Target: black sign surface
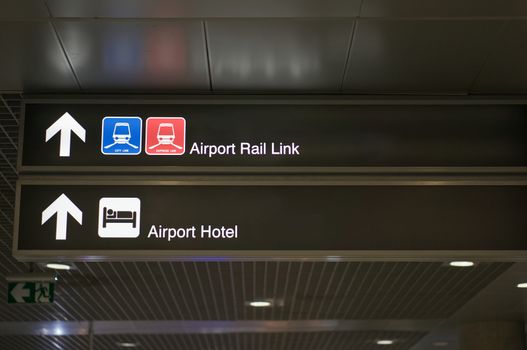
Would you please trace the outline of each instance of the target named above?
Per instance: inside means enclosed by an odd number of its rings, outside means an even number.
[[[390,256],[393,251],[411,251],[407,256],[419,255],[426,251],[527,251],[527,186],[365,186],[343,185],[336,186],[274,185],[179,185],[175,184],[143,185],[136,183],[114,181],[96,185],[84,185],[76,183],[22,184],[19,189],[18,230],[15,237],[14,255],[25,260],[49,257],[82,258],[110,258],[217,257],[292,256],[301,254],[307,256],[353,255],[357,251],[377,251],[376,257]]]
[[[263,170],[326,171],[342,171],[355,167],[466,167],[527,166],[527,121],[525,108],[520,106],[344,106],[322,105],[299,106],[295,105],[224,105],[122,104],[80,104],[26,103],[22,132],[23,142],[20,163],[20,171],[79,172],[115,171],[139,172],[188,171],[259,171]]]

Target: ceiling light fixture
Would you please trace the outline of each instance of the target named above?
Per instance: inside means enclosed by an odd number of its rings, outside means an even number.
[[[120,347],[122,347],[129,348],[138,347],[139,345],[139,343],[131,342],[117,342],[119,343],[115,343]]]
[[[393,345],[395,341],[393,340],[383,339],[385,340],[377,340],[376,343],[378,345]]]
[[[61,263],[47,263],[46,266],[47,268],[57,270],[70,270],[71,268],[71,266],[67,264]]]
[[[474,262],[470,261],[453,261],[449,263],[450,266],[455,267],[472,267],[476,264]]]
[[[517,283],[517,288],[526,289],[527,287],[527,283],[519,283],[518,285]]]
[[[450,344],[448,342],[440,341],[438,342],[434,342],[432,345],[435,347],[446,347]]]
[[[250,302],[249,305],[253,307],[268,307],[272,306],[272,303],[270,301],[266,300],[255,300]]]

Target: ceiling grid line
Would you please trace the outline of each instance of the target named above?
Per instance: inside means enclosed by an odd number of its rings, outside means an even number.
[[[353,318],[349,315],[354,304],[358,297],[359,293],[359,291],[361,291],[364,284],[366,280],[370,273],[371,269],[373,266],[373,264],[368,262],[367,264],[366,262],[367,269],[362,277],[359,281],[358,286],[352,296],[347,307],[345,312],[343,313],[343,317],[349,318]]]
[[[474,78],[470,83],[467,90],[470,94],[473,91],[492,56],[499,51],[498,49],[501,43],[499,39],[503,36],[510,25],[510,20],[504,22],[500,29],[498,30],[493,39],[489,40],[489,47],[482,60],[479,68]]]
[[[384,271],[385,268],[388,268],[387,264],[383,262],[380,269],[376,274],[373,280],[368,287],[363,297],[364,301],[361,302],[359,307],[357,311],[357,318],[363,318],[367,317],[368,313],[374,315],[369,308],[369,307],[374,300],[377,301],[378,294],[385,291],[383,288],[388,279],[385,278],[378,287],[376,283],[381,276],[391,276],[397,265],[391,265],[391,271],[386,274]],[[372,292],[373,286],[377,287]],[[362,314],[360,313],[361,309],[363,312]],[[363,307],[363,311],[361,308]]]
[[[395,310],[395,304],[399,298],[403,299],[409,294],[410,287],[405,289],[400,288],[396,292],[392,293],[390,298],[385,307],[390,310]],[[410,281],[414,281],[418,278],[418,274],[415,278],[414,276],[418,273],[419,270],[417,265],[411,265],[410,263],[406,263],[409,268],[410,268],[410,272],[405,274],[406,278],[404,280],[400,285],[407,286]],[[389,317],[393,317],[394,311],[388,314]],[[401,294],[401,292],[403,297],[399,297]]]
[[[267,261],[262,262],[264,265],[262,293],[261,294],[263,298],[268,299],[269,297],[267,282],[268,276],[268,265]],[[263,321],[266,317],[267,313],[267,309],[263,309],[259,319]]]
[[[301,298],[300,306],[297,312],[299,316],[303,314],[304,306],[307,299],[312,278],[314,274],[315,267],[315,263],[311,262],[312,263],[305,263],[310,265],[311,267],[308,274],[307,278],[303,278],[302,280],[304,284],[303,285],[303,294]],[[290,319],[292,319],[292,314],[294,305],[292,304],[291,310]]]
[[[200,309],[199,304],[196,298],[197,292],[195,291],[190,278],[185,264],[180,264],[184,274],[186,282],[189,287],[191,296],[191,300],[193,301],[193,305],[197,314],[199,319],[203,319],[202,313]]]
[[[239,317],[237,305],[235,292],[236,290],[234,278],[233,263],[228,261],[229,271],[230,282],[232,301],[234,315],[233,319],[239,319]]]
[[[42,0],[44,3],[45,7],[48,12],[50,18],[48,22],[50,25],[54,34],[56,40],[59,45],[63,55],[67,63],[71,73],[77,85],[78,89],[82,92],[82,87],[78,76],[75,70],[71,60],[65,48],[64,43],[55,25],[54,18],[51,10],[46,0]]]
[[[102,300],[105,304],[102,310],[112,310],[113,313],[119,315],[119,318],[129,319],[129,317],[122,307],[121,303],[116,300],[114,294],[109,292],[105,284],[101,284],[102,289],[108,297],[106,299],[101,291],[100,293],[98,288],[93,288],[97,296],[97,300],[94,300],[95,303],[98,300]],[[90,264],[84,264],[89,273],[96,276]],[[112,303],[108,302],[112,299]],[[114,308],[113,306],[114,305],[118,308]],[[120,312],[115,311],[118,309]],[[112,318],[109,316],[108,314],[108,318]]]
[[[147,314],[134,297],[129,288],[123,288],[126,292],[130,298],[128,300],[132,300],[136,306],[131,309],[143,311],[142,312],[144,319],[148,318]],[[116,277],[119,281],[121,285],[122,286],[126,286],[126,282],[122,279],[121,275],[116,269],[116,264],[109,264],[109,266],[112,270]],[[100,268],[107,277],[108,281],[112,281],[113,283],[111,284],[115,284],[115,281],[108,275],[106,273],[105,269],[102,267]],[[118,289],[120,288],[114,287],[114,289]],[[124,299],[122,300],[127,300],[127,299],[122,298]],[[120,265],[122,266],[122,262]],[[99,264],[101,263],[96,263]]]
[[[276,268],[274,281],[273,292],[273,297],[277,297],[278,293],[278,280],[280,265],[280,261],[279,261],[277,262],[276,263]],[[275,309],[277,308],[271,308],[271,319],[274,319]]]
[[[14,166],[2,150],[0,148],[0,154],[2,157],[6,162],[9,166],[13,172],[14,174],[18,175],[18,172],[15,165]]]
[[[256,267],[258,263],[254,260],[252,263],[252,271],[251,275],[252,279],[252,301],[257,300],[257,294],[256,296],[257,290],[257,281],[256,279],[257,269]],[[253,308],[252,313],[252,319],[256,319],[257,312],[256,308]],[[258,299],[260,298],[262,297],[258,297]]]
[[[202,25],[203,34],[204,38],[205,50],[206,61],[208,77],[209,81],[209,88],[211,92],[214,92],[213,76],[212,71],[211,58],[211,54],[209,46],[209,37],[208,33],[207,22],[205,21],[201,21]]]
[[[371,312],[372,315],[376,315],[378,312],[379,308],[381,305],[385,305],[385,301],[388,295],[391,295],[388,293],[384,293],[384,296],[377,302],[375,307],[374,308]],[[390,283],[394,284],[398,284],[400,278],[406,270],[410,264],[406,262],[398,275],[397,273],[397,277]],[[379,289],[384,290],[383,286],[384,287],[385,283],[383,283]],[[392,301],[393,299],[393,294],[395,293],[392,293]],[[394,271],[395,269],[395,264],[394,266]]]
[[[436,269],[430,273],[428,271],[434,267],[435,263],[426,263],[426,269],[421,271],[421,273],[418,277],[413,280],[412,289],[409,288],[407,294],[405,295],[405,299],[411,291],[416,291],[409,297],[408,302],[403,305],[399,312],[405,314],[407,311],[407,309],[419,302],[415,299],[421,295],[421,291],[423,291],[430,281],[433,280],[438,273],[438,270]],[[414,286],[418,286],[416,290],[414,288]]]
[[[0,98],[4,106],[9,113],[16,125],[17,126],[19,125],[19,121],[13,110],[11,108],[8,103],[4,97],[2,93],[0,93]]]
[[[292,266],[294,263],[289,261],[287,264],[287,268],[285,277],[285,281],[283,287],[283,292],[281,300],[282,299],[284,303],[285,304],[286,304],[291,301],[287,297],[287,295],[291,273]],[[281,320],[285,320],[284,314],[285,312],[284,308],[281,308],[280,312],[280,316],[279,319]],[[302,264],[302,262],[299,263]]]
[[[318,278],[316,282],[315,289],[313,292],[313,299],[317,298],[321,283],[325,275],[325,271],[327,266],[327,261],[322,262],[322,268],[320,273],[320,277]],[[312,319],[312,315],[313,307],[315,306],[315,302],[311,302],[309,306],[308,312],[305,318]]]
[[[146,290],[150,296],[150,298],[145,298],[144,300],[151,300],[150,306],[152,304],[152,300],[155,305],[159,311],[159,315],[162,315],[162,318],[169,319],[166,313],[166,309],[161,306],[159,298],[157,298],[155,294],[152,290],[151,284],[146,281],[145,275],[138,266],[146,266],[149,264],[145,262],[137,262],[135,261],[132,263],[135,269],[141,280],[144,287],[145,288],[141,288]],[[162,294],[163,294],[163,291],[158,291]]]
[[[116,299],[116,295],[121,300],[127,300],[124,295],[121,289],[116,287],[115,283],[111,283],[107,286],[106,284],[102,283],[101,284],[104,290],[118,306],[124,316],[125,319],[132,320],[132,318],[129,311],[134,314],[134,319],[139,319],[141,318],[137,312],[136,314],[136,307],[130,307],[128,312],[123,308],[122,302],[120,302]],[[106,272],[106,269],[102,267],[100,263],[94,263],[93,266],[98,268],[99,272],[95,272],[90,266],[92,264],[86,264],[86,267],[94,277],[100,275],[107,281],[113,281]],[[112,290],[110,292],[110,286]]]
[[[385,262],[381,262],[378,271],[375,271],[375,265],[370,263],[369,268],[360,283],[356,293],[353,300],[356,301],[357,305],[354,309],[351,316],[346,313],[346,317],[362,319],[361,311],[364,307],[364,304],[367,300],[368,295],[369,297],[369,292],[373,286],[376,282],[382,270],[385,265]],[[371,281],[371,283],[367,283],[366,281]],[[350,302],[350,307],[352,304]]]
[[[98,318],[94,315],[95,310],[100,309],[99,303],[94,300],[91,296],[82,298],[79,292],[76,288],[69,288],[69,295],[61,297],[62,295],[60,288],[63,287],[59,284],[57,287],[57,293],[58,300],[53,303],[65,312],[64,315],[65,320],[70,321],[84,318],[93,320]],[[84,307],[79,300],[91,300],[90,304],[91,303],[96,302],[95,304],[88,308]],[[110,315],[106,313],[106,318]],[[68,310],[72,310],[71,312]]]
[[[197,267],[196,262],[193,262],[192,265],[194,274],[194,279],[197,283],[197,286],[199,290],[199,294],[201,297],[202,303],[205,307],[205,312],[207,319],[214,319],[211,315],[211,311],[208,309],[210,309],[208,305],[209,304],[203,288],[203,283],[201,279],[200,274]],[[208,271],[208,262],[205,262],[204,269]]]
[[[206,262],[206,270],[207,274],[208,286],[207,286],[209,290],[213,290],[214,288],[214,284],[212,280],[210,262]],[[212,293],[212,301],[215,311],[217,320],[221,320],[222,318],[221,314],[219,310],[218,302],[215,293]],[[204,299],[206,300],[206,296]]]
[[[155,286],[155,290],[159,291],[159,293],[161,296],[161,300],[164,305],[163,310],[165,310],[166,311],[168,316],[167,319],[175,319],[175,315],[173,309],[169,303],[164,291],[167,290],[162,288],[161,287],[158,281],[158,278],[152,278],[153,283]],[[154,273],[152,269],[152,264],[144,263],[143,266],[145,266],[148,271],[149,276],[156,276],[158,275]],[[148,286],[151,283],[147,283]]]
[[[445,273],[437,278],[431,278],[432,283],[428,290],[434,291],[434,294],[438,294],[440,295],[442,291],[455,290],[455,286],[449,285],[454,282],[458,276],[462,276],[465,271],[461,268],[454,269],[453,274],[449,276]],[[411,305],[409,313],[412,314],[417,310],[417,305]],[[446,266],[443,268],[451,268]]]
[[[241,289],[242,301],[245,303],[247,300],[246,290],[245,277],[245,267],[244,269],[245,264],[244,263],[240,263],[242,264],[239,264],[241,271],[240,277],[241,277],[240,283],[241,287]],[[247,319],[247,308],[244,304],[243,310],[243,319]]]
[[[346,56],[343,69],[341,81],[340,82],[339,91],[342,92],[344,91],[344,86],[347,75],[348,67],[350,60],[351,50],[355,35],[357,24],[358,26],[358,21],[354,20],[352,24],[352,27],[349,35],[347,48],[346,52]],[[361,5],[362,7],[362,2],[365,0],[361,0]]]
[[[224,280],[226,280],[226,279],[224,275],[219,262],[215,262],[216,269],[220,287],[221,296],[222,302],[221,304],[223,308],[223,315],[226,315],[222,318],[225,319],[231,319],[229,316],[227,295],[226,296],[225,284]],[[234,319],[235,317],[231,318]]]
[[[336,309],[337,310],[342,310],[345,302],[348,299],[357,277],[361,266],[363,266],[363,262],[358,262],[355,266],[356,266],[354,270],[353,269],[353,274],[351,279],[347,286],[347,287],[341,300]],[[344,313],[343,316],[345,315]]]
[[[303,276],[302,275],[302,270],[304,266],[304,262],[300,262],[299,271],[297,275],[295,284],[293,290],[293,297],[291,301],[291,305],[289,314],[287,318],[289,320],[293,319],[292,315],[294,311],[296,301],[300,283]]]
[[[432,275],[432,276],[438,271],[430,271],[434,267],[434,263],[419,263],[425,268],[419,269],[415,266],[416,272],[415,277],[410,280],[408,288],[404,290],[401,298],[400,299],[405,301],[405,303],[398,302],[398,303],[391,307],[392,312],[389,313],[389,317],[394,317],[395,313],[406,314],[405,305],[407,306],[411,304],[416,302],[414,298],[418,297],[419,293],[427,279]],[[393,302],[397,301],[394,297]]]
[[[195,320],[194,314],[191,311],[189,303],[183,291],[183,288],[181,283],[178,277],[177,276],[175,268],[175,263],[171,263],[169,264],[171,273],[172,281],[173,279],[176,283],[180,295],[183,300],[183,304],[185,307],[191,320]]]
[[[479,273],[475,273],[468,281],[459,280],[451,290],[457,291],[451,300],[458,301],[456,305],[453,306],[451,312],[452,313],[456,310],[462,305],[458,300],[466,300],[466,298],[462,299],[464,293],[465,295],[468,291],[464,292],[464,288],[455,288],[461,286],[472,286],[477,289],[481,289],[500,274],[503,273],[503,269],[508,268],[507,264],[500,263],[496,266],[490,265],[490,264],[485,266],[485,269],[481,269]],[[435,311],[435,309],[439,308],[440,302],[443,301],[446,295],[444,293],[442,297],[441,295],[433,306],[431,311]],[[489,277],[487,279],[481,278],[486,275]],[[496,270],[489,273],[488,270],[495,270]],[[475,286],[471,283],[473,282],[477,283]]]
[[[166,286],[160,290],[164,290],[169,291],[171,286],[171,284],[168,279],[165,270],[162,266],[160,262],[157,262],[157,267],[161,273],[165,285]],[[172,305],[174,306],[176,310],[179,315],[179,318],[182,319],[184,318],[183,313],[179,304],[176,299],[175,293],[169,293],[170,297],[172,301]]]
[[[326,284],[326,288],[322,296],[322,301],[319,303],[318,310],[314,317],[315,319],[319,319],[322,312],[322,310],[327,309],[323,306],[325,306],[325,302],[328,298],[328,297],[330,290],[334,290],[333,287],[333,281],[335,277],[337,271],[340,265],[338,261],[336,262],[335,262],[328,281]],[[328,299],[332,299],[334,298],[330,298]]]
[[[338,296],[343,285],[349,269],[352,265],[348,263],[343,263],[345,266],[344,270],[341,275],[337,285],[335,289],[334,290],[334,297],[330,299],[327,308],[325,308],[326,312],[323,319],[327,319],[329,314],[331,311],[335,302],[336,302]]]
[[[137,267],[137,262],[134,261],[130,263],[132,264],[136,273],[131,273],[127,267],[127,263],[122,263],[121,265],[126,273],[127,276],[131,276],[136,275],[139,277],[136,282],[136,279],[130,279],[131,283],[125,284],[129,292],[132,296],[137,295],[142,295],[140,300],[145,301],[150,299],[145,295],[147,288],[144,284],[145,282],[143,277],[141,273]],[[154,304],[156,307],[160,318],[166,318],[163,311],[156,302]],[[139,278],[143,283],[144,288],[141,288],[138,283]],[[151,313],[154,309],[150,303],[149,310]],[[136,290],[136,293],[132,292]]]

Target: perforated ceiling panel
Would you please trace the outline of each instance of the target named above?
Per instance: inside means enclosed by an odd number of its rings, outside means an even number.
[[[77,263],[78,270],[60,274],[54,305],[0,305],[0,318],[7,321],[52,320],[254,320],[341,319],[435,319],[449,316],[510,265],[497,263],[482,264],[472,269],[454,269],[439,263],[392,263],[372,262],[366,263],[334,262],[130,262],[116,263]],[[249,308],[247,302],[256,299],[272,299],[276,307],[268,309]]]
[[[198,350],[286,350],[309,350],[322,349],[345,350],[374,350],[383,349],[387,347],[375,344],[377,340],[388,339],[395,339],[395,344],[389,348],[395,350],[408,350],[425,334],[417,332],[385,332],[365,331],[363,332],[317,332],[307,333],[229,334],[200,334],[178,335],[152,335],[146,336],[132,335],[94,336],[94,348],[98,350],[109,350],[118,348],[116,343],[133,343],[138,344],[141,350],[170,350],[175,349]],[[72,350],[83,350],[88,348],[88,336],[48,337],[31,337],[9,336],[0,338],[1,344],[19,350],[65,349]]]
[[[21,96],[18,94],[0,94],[0,273],[4,276],[9,273],[20,271],[26,266],[17,262],[12,257],[11,250],[14,213],[16,180],[18,176],[17,171],[18,127],[21,104]],[[0,283],[5,283],[4,277]]]

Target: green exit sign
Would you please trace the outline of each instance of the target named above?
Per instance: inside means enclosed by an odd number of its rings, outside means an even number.
[[[55,284],[50,282],[8,282],[8,303],[12,304],[17,303],[26,303],[30,304],[35,303],[52,303],[54,299],[54,294]]]

